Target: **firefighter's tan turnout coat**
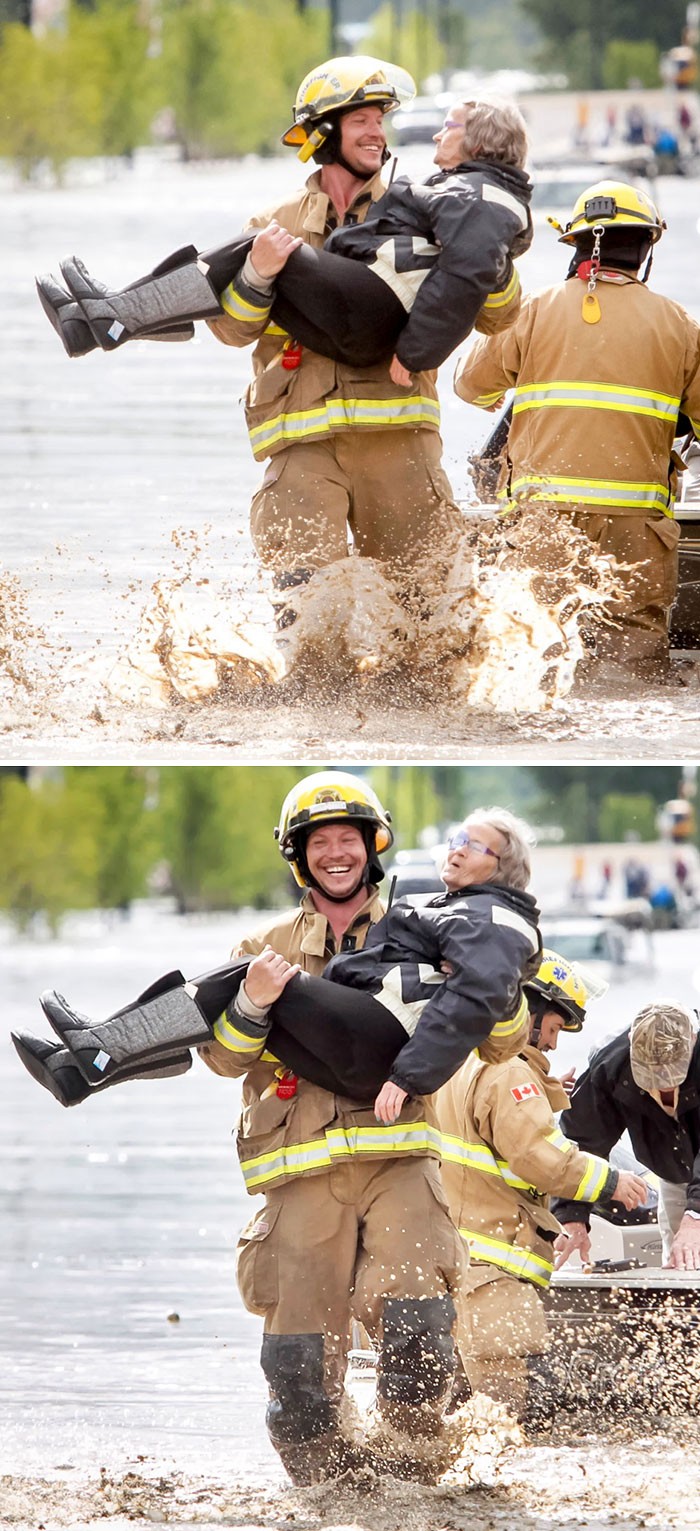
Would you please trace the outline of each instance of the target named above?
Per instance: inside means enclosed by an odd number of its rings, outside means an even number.
[[[676,592],[678,527],[674,522],[671,456],[679,409],[685,413],[700,436],[700,327],[679,304],[660,295],[629,274],[603,270],[594,289],[600,312],[598,323],[586,323],[581,310],[587,286],[577,276],[524,300],[519,316],[506,332],[476,343],[457,369],[454,388],[461,398],[482,408],[491,409],[510,388],[514,390],[513,415],[501,492],[504,502],[541,501],[567,512],[602,549],[629,563],[647,562],[638,577],[630,578],[624,634],[607,634],[607,658],[653,659],[666,649],[667,614]]]
[[[244,1302],[251,1311],[264,1315],[266,1331],[277,1334],[325,1334],[327,1388],[337,1396],[342,1388],[350,1320],[355,1315],[375,1338],[381,1335],[382,1297],[431,1297],[454,1291],[465,1260],[439,1181],[439,1135],[420,1098],[407,1103],[397,1121],[388,1127],[376,1121],[373,1111],[300,1079],[291,1099],[277,1095],[280,1067],[267,1052],[259,1029],[230,1012],[214,1026],[215,1040],[200,1051],[214,1073],[244,1078],[237,1146],[246,1187],[251,1194],[265,1193],[266,1201],[243,1232],[239,1246],[238,1279]],[[257,955],[266,943],[311,974],[320,976],[335,949],[331,929],[306,893],[298,909],[280,917],[239,946],[236,955]],[[343,945],[362,944],[370,925],[381,917],[384,907],[374,891],[345,935]]]
[[[299,366],[290,370],[282,365],[287,334],[270,321],[272,295],[253,290],[240,275],[222,296],[224,313],[209,324],[219,341],[239,347],[254,343],[253,378],[246,396],[246,415],[253,454],[270,462],[251,509],[251,531],[259,556],[278,576],[299,568],[313,570],[346,555],[348,524],[361,554],[405,565],[459,528],[462,520],[441,462],[440,417],[435,372],[418,372],[407,389],[392,383],[387,362],[355,370],[304,348]],[[317,170],[302,188],[250,220],[248,229],[263,228],[273,219],[311,245],[320,248],[338,220]],[[481,311],[476,326],[486,334],[510,322],[520,306],[520,287],[516,276],[505,293],[491,295]],[[387,189],[379,173],[364,185],[347,212],[345,223],[361,222],[371,204]]]
[[[471,1264],[458,1297],[458,1347],[471,1384],[513,1402],[513,1391],[527,1382],[524,1358],[546,1349],[544,1310],[537,1294],[547,1288],[553,1269],[553,1241],[560,1229],[548,1206],[548,1196],[565,1194],[575,1200],[595,1202],[613,1191],[617,1176],[604,1159],[581,1151],[559,1129],[553,1116],[569,1103],[560,1081],[550,1077],[548,1061],[540,1051],[525,1042],[526,1028],[522,1030],[517,1053],[495,1062],[487,1060],[510,1049],[506,1042],[485,1044],[433,1098],[442,1139],[442,1178],[452,1216],[470,1253]]]

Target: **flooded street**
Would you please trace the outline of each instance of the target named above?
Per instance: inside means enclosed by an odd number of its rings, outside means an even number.
[[[28,1077],[8,1043],[0,1049],[0,1145],[4,1170],[0,1202],[0,1527],[101,1526],[108,1530],[157,1522],[190,1525],[384,1531],[558,1531],[668,1531],[696,1526],[700,1488],[699,1430],[695,1419],[606,1422],[604,1429],[569,1418],[536,1444],[518,1445],[495,1432],[469,1440],[468,1469],[432,1489],[393,1479],[291,1490],[264,1431],[265,1391],[258,1363],[261,1322],[243,1311],[232,1270],[236,1237],[253,1203],[244,1195],[230,1133],[237,1113],[238,1086],[215,1077],[199,1061],[183,1079],[122,1085],[66,1112]],[[1,987],[7,1028],[47,1034],[37,997],[44,987],[56,987],[87,1014],[106,1015],[176,961],[189,977],[223,959],[239,933],[259,923],[259,913],[178,918],[165,907],[137,905],[128,919],[87,913],[66,920],[60,938],[28,940],[0,928]],[[696,931],[659,934],[653,974],[637,968],[596,1006],[595,1027],[560,1062],[584,1064],[587,1044],[625,1022],[650,987],[696,1002],[699,984]]]
[[[204,327],[186,346],[137,342],[108,357],[101,353],[69,361],[35,298],[33,274],[57,269],[59,258],[76,252],[99,278],[118,286],[148,270],[169,251],[192,240],[201,248],[219,242],[295,180],[289,159],[185,167],[145,152],[131,169],[119,164],[108,174],[90,164],[63,189],[15,185],[7,174],[0,185],[0,214],[5,232],[1,439],[6,506],[0,572],[2,747],[6,759],[102,760],[119,756],[197,760],[252,757],[294,760],[322,744],[325,752],[362,759],[441,759],[466,751],[477,758],[533,759],[554,742],[559,758],[618,757],[632,739],[640,759],[700,750],[700,690],[658,691],[559,700],[545,713],[513,717],[465,708],[462,698],[444,698],[437,724],[433,694],[417,696],[380,678],[354,678],[343,683],[343,702],[316,696],[313,684],[300,694],[283,683],[199,705],[175,700],[160,711],[118,703],[104,688],[105,677],[133,638],[155,579],[207,581],[215,598],[238,617],[272,625],[266,588],[256,569],[247,528],[249,500],[262,474],[250,455],[240,402],[249,374],[249,353],[219,345]],[[654,259],[653,283],[700,316],[697,218],[700,211],[700,183],[666,178],[656,189],[669,229]],[[485,435],[485,417],[452,395],[450,362],[440,375],[446,464],[458,498],[470,498],[466,456]],[[554,233],[543,221],[521,268],[526,289],[559,279],[565,267]],[[402,152],[399,168],[420,177],[431,169],[428,146]]]

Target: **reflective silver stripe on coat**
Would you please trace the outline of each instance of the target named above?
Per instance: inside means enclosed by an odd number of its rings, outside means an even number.
[[[675,423],[680,403],[680,396],[671,396],[643,389],[557,380],[547,383],[515,386],[513,414],[521,413],[526,410],[548,407],[566,407],[602,409],[644,415]]]

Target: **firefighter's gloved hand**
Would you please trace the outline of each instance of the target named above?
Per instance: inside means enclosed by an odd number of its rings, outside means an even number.
[[[407,1092],[397,1085],[387,1080],[382,1087],[375,1101],[374,1108],[376,1119],[388,1125],[397,1120],[404,1103],[408,1098]]]
[[[683,1217],[678,1231],[672,1243],[670,1257],[667,1268],[691,1271],[700,1270],[700,1220],[686,1213]]]
[[[271,1006],[280,996],[289,981],[301,971],[299,964],[291,964],[283,957],[274,951],[271,946],[266,945],[261,953],[250,961],[243,986],[246,995],[253,1004],[259,1007]]]
[[[553,1247],[555,1256],[554,1265],[556,1270],[560,1269],[574,1252],[579,1252],[583,1264],[589,1260],[591,1245],[590,1232],[584,1223],[578,1221],[562,1225],[562,1231],[555,1239]]]

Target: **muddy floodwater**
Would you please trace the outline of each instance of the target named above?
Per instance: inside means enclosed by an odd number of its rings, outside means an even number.
[[[553,746],[559,759],[618,757],[632,748],[639,760],[700,751],[700,687],[628,690],[555,698],[544,712],[467,706],[463,690],[451,695],[437,665],[432,683],[414,692],[410,676],[332,675],[324,696],[313,683],[244,685],[197,704],[174,695],[159,708],[117,700],[105,682],[132,642],[156,581],[181,582],[211,598],[231,618],[273,630],[268,587],[257,571],[247,527],[249,501],[262,473],[250,455],[240,400],[249,375],[250,354],[219,345],[203,326],[186,346],[137,342],[117,352],[69,360],[35,298],[33,276],[75,252],[99,278],[118,286],[142,274],[167,252],[191,241],[204,248],[235,232],[253,209],[271,202],[295,181],[294,163],[284,159],[186,167],[152,153],[142,153],[132,167],[87,165],[62,188],[17,185],[6,171],[0,179],[0,212],[4,233],[2,397],[3,543],[0,552],[0,736],[4,758],[81,760],[136,759],[297,758],[320,747],[329,755],[366,759],[448,759],[468,751],[472,758],[534,759]],[[666,178],[655,188],[669,228],[655,255],[652,282],[700,316],[697,218],[700,211],[700,182]],[[486,434],[486,418],[451,394],[451,362],[440,376],[446,465],[460,502],[472,497],[466,456]],[[533,248],[520,264],[526,289],[560,279],[566,264],[552,230],[538,217]],[[420,176],[431,169],[429,147],[403,151],[398,169]]]
[[[474,1418],[458,1466],[433,1488],[392,1478],[354,1480],[306,1489],[292,1489],[265,1437],[265,1391],[258,1363],[261,1324],[242,1309],[232,1270],[236,1237],[252,1206],[242,1189],[231,1132],[237,1114],[238,1086],[213,1076],[199,1063],[181,1079],[116,1087],[65,1111],[24,1072],[9,1042],[9,1028],[46,1034],[37,999],[44,987],[56,987],[87,1013],[104,1017],[176,961],[191,976],[221,961],[238,934],[259,922],[253,913],[179,920],[166,906],[137,906],[128,919],[89,913],[66,921],[60,939],[19,937],[0,927],[0,968],[5,1032],[0,1052],[0,1487],[1,1528],[105,1527],[105,1531],[151,1523],[336,1531],[564,1531],[696,1531],[700,1498],[700,1434],[696,1418],[567,1419],[534,1443],[486,1414]],[[655,950],[654,983],[678,989],[690,1003],[699,983],[694,932],[662,933]],[[650,983],[644,963],[602,1001],[595,1035],[620,1023]],[[561,1062],[583,1061],[579,1052]]]

